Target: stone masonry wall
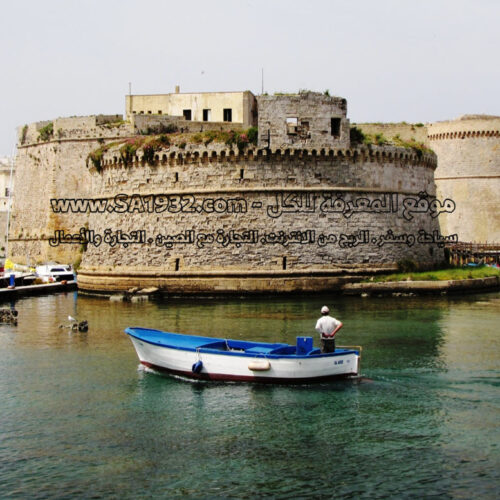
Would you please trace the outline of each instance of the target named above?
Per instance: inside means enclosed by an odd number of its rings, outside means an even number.
[[[262,150],[237,151],[209,147],[201,150],[171,150],[158,153],[158,161],[152,165],[139,161],[125,167],[112,150],[107,153],[102,172],[93,172],[93,198],[105,203],[102,213],[90,214],[88,226],[93,242],[89,244],[83,258],[79,281],[81,287],[88,290],[123,289],[134,284],[161,286],[171,292],[247,290],[246,286],[259,291],[306,289],[314,282],[316,289],[324,287],[332,276],[394,268],[399,260],[410,259],[429,265],[443,259],[443,249],[434,242],[424,241],[423,236],[436,237],[440,229],[429,211],[429,204],[435,191],[433,180],[435,157],[429,154],[422,158],[398,148],[377,148],[354,150],[329,150],[320,155],[308,151],[289,151],[268,154]],[[428,209],[420,210],[416,204],[424,200]],[[425,191],[430,195],[428,202],[418,195]],[[302,276],[300,284],[296,282],[298,274]]]
[[[405,141],[409,141],[414,140],[428,145],[427,130],[427,126],[423,124],[395,123],[354,123],[351,125],[360,129],[363,133],[371,135],[382,134],[386,139],[391,140],[393,137],[398,136]]]
[[[440,197],[453,199],[456,204],[456,209],[453,213],[441,215],[440,222],[442,230],[458,233],[460,241],[482,243],[500,243],[500,117],[469,115],[456,120],[430,124],[428,128],[429,144],[439,157],[438,166],[435,174],[437,189]]]
[[[349,122],[346,118],[347,104],[345,99],[312,92],[307,92],[296,95],[257,96],[258,110],[259,147],[284,148],[296,147],[319,148],[325,147],[336,148],[348,148],[350,143],[349,130]],[[339,121],[337,133],[333,131],[332,119]]]
[[[91,195],[92,179],[86,164],[88,154],[103,144],[130,136],[132,132],[131,126],[120,122],[122,115],[61,118],[55,120],[29,124],[18,129],[19,142],[16,163],[15,182],[17,187],[13,202],[13,208],[9,231],[9,253],[15,262],[33,264],[52,260],[66,263],[78,261],[81,257],[81,245],[49,246],[49,239],[60,226],[72,231],[88,223],[86,215],[69,213],[54,213],[51,209],[51,198],[79,198]],[[53,133],[49,140],[44,141],[39,138],[40,130],[52,122]]]
[[[172,293],[195,293],[331,290],[353,275],[395,268],[398,261],[408,259],[430,265],[443,259],[442,238],[436,216],[434,173],[436,161],[434,154],[419,156],[410,150],[392,147],[247,149],[241,151],[218,144],[200,145],[188,144],[185,149],[172,148],[156,152],[152,165],[141,159],[141,149],[131,164],[124,165],[116,145],[105,154],[100,172],[87,166],[87,154],[101,146],[133,135],[134,127],[113,116],[107,118],[79,117],[39,123],[20,128],[15,181],[17,188],[10,231],[10,254],[17,263],[55,260],[71,263],[82,259],[78,285],[83,289],[97,291],[123,290],[135,286],[158,286]],[[81,200],[94,203],[94,212],[89,208],[54,210],[50,202],[54,198]],[[53,135],[43,142],[39,131],[52,122]]]

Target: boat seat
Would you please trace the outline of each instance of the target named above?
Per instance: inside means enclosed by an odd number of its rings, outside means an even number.
[[[269,354],[274,348],[275,347],[259,346],[255,346],[245,350],[245,352],[249,353],[264,354]]]

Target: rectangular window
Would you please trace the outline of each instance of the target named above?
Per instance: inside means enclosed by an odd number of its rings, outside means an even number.
[[[183,110],[183,115],[186,120],[191,120],[191,109],[187,109]]]
[[[223,121],[226,122],[232,122],[232,109],[230,108],[224,108],[223,111]]]
[[[341,119],[339,118],[332,118],[331,121],[331,135],[335,137],[340,137],[340,131]]]
[[[162,114],[162,110],[158,110],[158,114],[161,115]]]
[[[293,135],[297,134],[298,118],[294,117],[291,117],[286,119],[287,133],[289,135]]]
[[[203,109],[203,121],[211,121],[211,109]]]

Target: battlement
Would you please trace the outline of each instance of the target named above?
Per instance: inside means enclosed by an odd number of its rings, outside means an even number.
[[[480,138],[487,138],[500,137],[500,117],[496,116],[482,115],[465,115],[455,120],[438,122],[432,123],[428,125],[428,139],[432,141],[436,140],[451,139]]]
[[[434,170],[438,164],[434,153],[418,153],[412,150],[390,146],[376,146],[353,148],[323,148],[319,149],[309,148],[300,149],[292,148],[283,149],[249,148],[242,150],[229,148],[225,145],[211,145],[202,149],[197,145],[190,145],[189,149],[174,147],[155,152],[152,158],[146,155],[140,149],[127,163],[122,156],[118,145],[105,153],[102,158],[101,167],[126,166],[138,166],[146,164],[163,164],[179,165],[197,163],[245,162],[265,160],[272,162],[281,162],[289,160],[293,162],[324,161],[330,159],[335,159],[347,162],[366,161],[379,163],[390,162],[401,162],[401,166],[414,165],[422,165]],[[91,168],[91,162],[87,164]]]

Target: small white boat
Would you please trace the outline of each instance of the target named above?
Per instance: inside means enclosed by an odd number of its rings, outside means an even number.
[[[66,281],[70,281],[75,280],[73,269],[71,265],[57,264],[44,264],[36,267],[36,273],[37,277],[41,279],[44,283],[48,283]]]
[[[338,348],[332,353],[321,353],[319,348],[313,348],[313,337],[297,337],[297,344],[253,342],[179,334],[144,328],[130,327],[124,330],[130,337],[141,363],[146,366],[155,370],[196,379],[280,383],[300,383],[320,381],[343,377],[355,377],[359,375],[361,347]]]

